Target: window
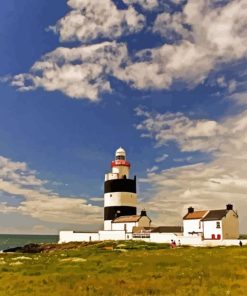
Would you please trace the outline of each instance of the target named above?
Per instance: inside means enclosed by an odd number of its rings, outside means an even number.
[[[125,156],[116,156],[116,160],[125,160]]]
[[[201,229],[201,221],[199,221],[199,229]]]
[[[216,222],[216,228],[222,228],[220,226],[220,222]]]

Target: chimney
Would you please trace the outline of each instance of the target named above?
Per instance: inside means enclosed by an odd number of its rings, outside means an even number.
[[[233,210],[233,205],[231,204],[227,204],[226,207],[227,210],[230,211],[228,210]]]
[[[193,207],[189,207],[188,209],[188,213],[193,213],[194,212],[194,208]]]
[[[141,216],[147,216],[146,210],[144,208],[141,212]]]

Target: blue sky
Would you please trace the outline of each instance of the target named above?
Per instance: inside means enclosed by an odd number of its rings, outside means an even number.
[[[193,205],[199,209],[224,208],[226,203],[233,203],[240,215],[241,231],[246,232],[246,214],[247,172],[245,168],[247,141],[246,134],[247,122],[246,67],[247,41],[246,22],[247,10],[243,0],[229,1],[210,0],[186,1],[178,0],[162,1],[154,0],[116,1],[68,0],[34,0],[4,0],[0,12],[0,103],[0,209],[1,233],[56,233],[60,229],[97,229],[102,223],[103,174],[110,169],[109,165],[117,148],[123,146],[132,165],[132,173],[138,176],[138,183],[140,208],[145,207],[155,223],[165,225],[178,224],[187,207]]]

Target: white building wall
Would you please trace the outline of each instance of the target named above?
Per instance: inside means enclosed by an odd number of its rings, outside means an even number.
[[[133,227],[136,226],[137,226],[137,222],[130,222],[126,223],[112,223],[112,230],[120,230],[125,231],[126,229],[126,232],[132,232]]]
[[[177,246],[182,245],[190,245],[197,246],[202,245],[202,242],[201,237],[190,237],[180,236],[173,233],[150,233],[150,242],[161,243],[166,243],[170,244],[172,239],[174,241],[175,241]]]
[[[59,243],[64,243],[70,242],[72,241],[77,242],[88,241],[86,242],[93,241],[99,241],[99,233],[82,233],[70,231],[60,231],[59,236]]]
[[[112,220],[104,220],[104,230],[108,230],[107,231],[112,229]]]
[[[189,220],[184,219],[183,222],[184,236],[191,236],[190,232],[201,232],[201,233],[203,232],[202,228],[202,224],[200,220],[201,219],[187,219]]]
[[[99,231],[99,237],[101,241],[106,240],[124,240],[126,239],[126,235],[125,231],[117,230],[113,231]]]
[[[175,240],[177,245],[179,244],[178,241],[180,241],[181,246],[185,245],[184,246],[188,245],[193,246],[202,246],[203,241],[202,240],[200,236],[196,237],[188,237],[178,236],[176,240]]]
[[[203,225],[204,233],[203,231],[204,239],[212,239],[213,234],[214,235],[216,240],[219,235],[221,240],[223,239],[222,234],[222,222],[221,220],[217,220],[217,221],[203,221]],[[217,228],[217,222],[220,224],[220,228]]]
[[[161,243],[171,243],[171,240],[174,240],[178,237],[172,233],[152,233],[151,231],[150,236],[150,242]]]

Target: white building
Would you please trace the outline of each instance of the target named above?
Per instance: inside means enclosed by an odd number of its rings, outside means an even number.
[[[237,213],[233,210],[233,206],[231,204],[227,204],[226,209],[218,210],[195,211],[192,207],[189,208],[187,213],[183,218],[184,236],[191,236],[196,237],[196,236],[200,237],[205,240],[214,240],[235,239],[239,239],[239,221]]]
[[[194,211],[194,208],[190,207],[189,209],[188,207],[188,212],[183,218],[183,226],[184,236],[191,236],[198,237],[196,236],[202,237],[203,235],[203,231],[201,219],[209,212],[207,211]]]

